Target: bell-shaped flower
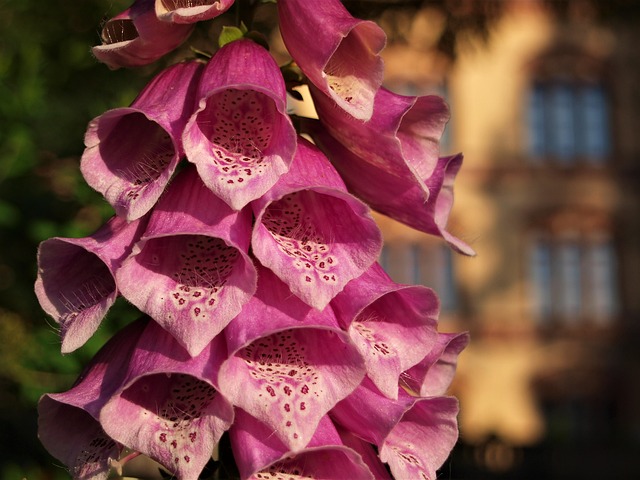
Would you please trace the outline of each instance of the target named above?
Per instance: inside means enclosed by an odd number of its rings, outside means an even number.
[[[369,379],[365,378],[361,385],[348,397],[336,405],[330,413],[334,421],[360,438],[377,446],[380,460],[388,464],[394,478],[411,478],[429,480],[436,480],[436,470],[444,463],[458,439],[457,419],[458,403],[454,397],[413,397],[400,388],[397,400],[392,400],[381,394]]]
[[[344,445],[350,448],[359,454],[365,464],[366,464],[376,480],[393,480],[384,464],[379,458],[376,450],[372,444],[367,442],[339,425],[334,425]]]
[[[339,293],[350,280],[359,276],[370,267],[378,256],[382,243],[381,233],[370,215],[368,207],[346,192],[342,180],[325,156],[312,144],[301,137],[298,142],[298,148],[291,169],[263,196],[252,203],[256,219],[252,237],[253,252],[262,264],[271,270],[288,285],[292,292],[309,305],[321,310]]]
[[[221,48],[208,63],[203,73],[198,90],[199,106],[189,121],[183,135],[184,146],[188,160],[195,164],[204,183],[218,196],[234,209],[239,210],[251,201],[261,196],[288,170],[294,156],[296,145],[296,132],[286,111],[286,91],[284,82],[278,66],[266,49],[251,40],[242,39],[230,43]]]
[[[234,0],[155,0],[155,10],[157,17],[161,20],[179,24],[188,24],[211,19],[220,15],[226,11],[234,2]]]
[[[112,69],[123,67],[135,67],[144,65],[154,62],[183,43],[193,30],[193,25],[187,24],[182,25],[162,21],[157,18],[154,6],[155,0],[136,0],[132,6],[109,20],[104,24],[101,34],[102,44],[92,48],[92,52],[96,58]]]
[[[330,307],[321,312],[313,309],[291,294],[288,288],[271,272],[261,267],[256,294],[224,331],[230,356],[221,366],[218,381],[220,392],[233,404],[267,425],[272,436],[282,442],[293,452],[301,451],[310,441],[322,417],[339,401],[351,393],[361,381],[364,375],[363,359],[340,328]]]
[[[403,386],[423,397],[430,396],[444,395],[449,387],[454,377],[457,366],[459,353],[469,344],[470,338],[467,332],[460,333],[440,333],[433,348],[420,362],[403,373],[402,378]]]
[[[256,272],[248,253],[251,230],[251,214],[250,210],[234,211],[218,198],[203,184],[194,168],[189,166],[174,179],[152,212],[147,229],[127,260],[123,264],[116,276],[118,286],[123,296],[165,328],[193,355],[197,355],[239,312],[256,290]]]
[[[35,292],[42,308],[48,314],[59,324],[62,343],[61,348],[62,353],[69,353],[82,346],[95,332],[107,312],[116,300],[118,293],[115,278],[116,271],[131,252],[134,244],[140,238],[149,218],[145,217],[130,223],[118,217],[113,217],[107,223],[91,236],[83,238],[67,238],[57,237],[45,240],[40,245],[38,251],[38,270],[35,285]]]
[[[442,237],[458,252],[468,255],[476,255],[471,247],[447,231],[446,227],[453,204],[453,186],[455,177],[462,164],[462,154],[439,158],[431,175],[422,179],[422,184],[417,181],[415,176],[390,173],[388,163],[381,164],[364,159],[338,141],[317,123],[308,122],[306,127],[313,130],[312,136],[316,143],[330,159],[344,180],[350,192],[365,202],[373,209],[396,220],[420,231]]]
[[[144,454],[158,462],[177,477],[184,480],[197,480],[221,436],[231,425],[234,415],[232,405],[218,392],[214,382],[220,363],[227,356],[223,336],[217,337],[205,347],[199,355],[192,357],[169,333],[154,322],[149,322],[125,368],[126,373],[120,387],[100,411],[99,419],[106,433],[116,441],[130,449]]]
[[[399,381],[401,373],[420,362],[433,348],[437,338],[436,326],[439,304],[436,295],[431,289],[421,286],[400,285],[392,281],[380,266],[376,263],[364,274],[348,283],[343,291],[333,300],[331,304],[343,328],[347,330],[351,339],[365,360],[368,376],[383,394],[393,399],[397,398]]]
[[[198,62],[187,62],[176,64],[164,70],[151,81],[129,107],[112,109],[93,119],[89,124],[85,137],[86,148],[81,158],[81,171],[88,184],[103,195],[113,207],[118,215],[130,220],[138,218],[150,210],[160,196],[184,153],[181,138],[183,129],[195,106],[195,92],[202,65]]]
[[[98,419],[100,410],[117,390],[123,380],[132,353],[147,324],[146,320],[141,319],[130,324],[112,337],[96,355],[70,390],[62,393],[42,395],[38,405],[38,435],[45,448],[56,458],[66,465],[75,480],[106,480],[109,474],[110,463],[118,458],[123,449],[122,445],[115,441],[105,433]]]
[[[379,54],[386,42],[386,34],[376,23],[353,18],[339,0],[325,0],[321,2],[311,2],[304,0],[278,0],[278,8],[280,29],[285,45],[296,63],[312,83],[325,95],[331,98],[335,104],[359,120],[368,120],[372,115],[374,98],[383,80],[383,62]]]
[[[291,453],[285,444],[271,436],[272,432],[270,427],[252,417],[241,409],[237,409],[235,421],[229,432],[232,447],[242,480],[257,480],[271,478],[342,478],[352,480],[362,480],[375,478],[367,466],[356,452],[344,445],[335,427],[327,415],[323,417],[307,447],[295,454]]]

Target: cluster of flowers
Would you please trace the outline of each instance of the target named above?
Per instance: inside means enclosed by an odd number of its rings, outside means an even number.
[[[437,333],[438,299],[430,288],[394,283],[376,262],[383,242],[369,207],[425,232],[441,236],[457,251],[471,255],[471,249],[444,229],[452,202],[452,184],[462,156],[438,158],[438,144],[449,113],[441,97],[403,97],[382,88],[384,32],[374,23],[353,18],[339,1],[277,0],[279,24],[286,47],[308,83],[319,118],[301,122],[306,138],[297,132],[287,111],[287,93],[281,69],[265,47],[245,37],[226,43],[206,63],[197,59],[174,64],[158,74],[129,107],[110,110],[89,122],[81,164],[82,176],[113,205],[115,216],[89,238],[48,238],[39,248],[36,293],[43,308],[60,326],[63,354],[79,348],[90,338],[119,294],[145,314],[115,335],[101,350],[68,392],[44,395],[39,404],[39,435],[45,447],[79,479],[102,479],[132,455],[145,454],[181,479],[197,479],[226,431],[241,478],[433,478],[457,441],[457,399],[444,395],[453,377],[458,355],[468,342],[468,335]],[[94,55],[112,68],[146,65],[179,46],[197,22],[219,16],[233,1],[139,0],[103,27],[104,45],[94,47]]]

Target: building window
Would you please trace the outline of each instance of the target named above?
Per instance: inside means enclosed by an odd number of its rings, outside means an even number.
[[[458,301],[457,287],[455,282],[453,256],[450,247],[440,244],[407,243],[409,244],[393,244],[384,246],[379,261],[381,265],[394,281],[404,284],[424,285],[433,289],[437,293],[440,300],[442,312],[452,312],[456,310]]]
[[[557,322],[570,326],[583,321],[604,325],[614,319],[618,312],[617,259],[613,243],[607,235],[595,233],[584,237],[568,235],[559,238],[541,235],[535,236],[530,249],[530,270],[533,306],[536,317],[541,324],[549,324]]]
[[[528,110],[529,142],[530,153],[536,161],[552,161],[560,165],[573,165],[581,162],[593,164],[602,164],[610,155],[609,103],[605,89],[599,84],[576,84],[561,82],[541,82],[533,85],[530,93]]]

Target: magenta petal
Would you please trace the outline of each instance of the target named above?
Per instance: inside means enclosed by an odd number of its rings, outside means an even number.
[[[336,428],[344,444],[359,454],[365,464],[366,464],[376,480],[393,480],[385,466],[380,460],[372,444],[366,442],[351,432],[337,425]]]
[[[377,211],[418,230],[444,238],[456,251],[468,255],[476,255],[470,246],[447,231],[446,226],[453,203],[453,185],[455,177],[462,164],[462,155],[447,157],[440,157],[431,176],[423,179],[422,186],[414,177],[389,174],[388,165],[381,166],[363,159],[348,149],[321,128],[312,127],[314,140],[329,157],[342,176],[349,190]],[[429,193],[427,198],[425,194],[425,186]]]
[[[286,46],[295,61],[313,84],[341,108],[359,120],[368,120],[372,114],[374,97],[382,82],[383,76],[383,62],[379,55],[386,42],[386,37],[382,29],[373,22],[360,20],[351,16],[339,0],[325,0],[321,2],[310,2],[302,0],[278,0],[278,9],[281,33]]]
[[[448,334],[439,334],[436,344],[420,363],[406,371],[403,375],[403,381],[408,388],[422,396],[436,396],[445,394],[453,379],[456,369],[459,355],[468,344],[470,340],[468,332]]]
[[[218,381],[221,393],[233,403],[267,425],[276,437],[292,451],[301,451],[309,442],[321,418],[339,401],[351,393],[361,381],[364,375],[363,360],[340,329],[330,308],[320,312],[311,309],[289,293],[285,285],[268,272],[263,272],[255,295],[224,331],[231,356],[222,364]]]
[[[45,448],[55,457],[67,465],[74,479],[106,479],[109,472],[109,463],[111,459],[117,459],[123,447],[109,437],[103,430],[98,420],[100,410],[116,391],[122,382],[131,355],[139,338],[147,324],[146,320],[139,320],[129,325],[113,337],[97,354],[70,390],[66,392],[42,396],[38,405],[38,435]]]
[[[103,194],[119,216],[132,220],[140,217],[150,210],[160,196],[174,172],[183,153],[181,137],[185,125],[195,106],[195,87],[201,71],[201,64],[193,62],[175,64],[164,70],[149,83],[130,107],[110,110],[92,120],[89,124],[85,137],[86,148],[82,156],[81,169],[84,178],[91,187]]]
[[[296,132],[286,112],[286,90],[280,71],[274,60],[264,48],[249,40],[239,40],[227,44],[217,52],[207,65],[203,73],[199,88],[199,107],[190,119],[183,136],[184,146],[188,160],[196,165],[203,181],[211,190],[233,208],[238,210],[267,191],[290,166],[296,147]]]
[[[251,219],[250,211],[235,212],[206,188],[192,167],[179,173],[153,211],[146,231],[130,257],[117,273],[118,286],[123,296],[165,328],[193,355],[197,355],[239,312],[256,290],[256,272],[248,253]]]
[[[131,7],[106,22],[102,30],[102,45],[93,47],[92,51],[96,58],[112,69],[123,67],[135,67],[148,64],[153,62],[180,45],[191,33],[194,25],[180,25],[160,21],[156,16],[154,6],[154,0],[136,0]]]
[[[458,430],[457,425],[458,401],[452,397],[433,397],[416,401],[412,408],[406,412],[402,419],[393,429],[380,447],[379,454],[382,461],[388,463],[394,478],[411,478],[427,480],[436,480],[436,470],[441,467],[449,455],[458,438]]]
[[[204,468],[223,432],[228,429],[233,421],[233,408],[217,391],[213,382],[222,359],[227,355],[223,337],[216,338],[197,356],[191,357],[173,337],[154,322],[150,322],[130,360],[122,386],[100,411],[100,420],[107,434],[112,438],[129,448],[142,453],[157,461],[179,478],[196,480]]]
[[[157,17],[161,20],[180,24],[193,23],[214,18],[225,12],[234,2],[234,0],[155,0],[155,10]]]
[[[307,448],[292,456],[286,446],[276,439],[271,438],[271,431],[269,427],[255,419],[238,408],[235,421],[230,431],[231,442],[241,479],[294,478],[316,478],[320,479],[341,478],[352,480],[374,478],[369,470],[357,453],[345,446],[328,416],[322,418],[314,435]]]
[[[38,272],[35,284],[35,292],[42,308],[48,314],[60,325],[62,342],[61,351],[66,354],[82,346],[96,331],[106,313],[116,300],[118,293],[115,280],[115,272],[130,253],[134,244],[140,237],[146,225],[147,218],[129,223],[118,217],[114,217],[92,236],[81,238],[52,238],[41,242],[38,251]]]
[[[368,208],[345,191],[342,181],[324,155],[312,144],[300,137],[295,159],[290,169],[269,192],[252,204],[256,217],[256,221],[252,237],[252,246],[255,255],[263,265],[270,269],[289,286],[292,292],[308,304],[322,310],[344,287],[349,281],[363,273],[376,259],[381,248],[382,240],[379,229],[370,215]]]
[[[399,381],[401,373],[419,362],[432,350],[437,338],[436,324],[439,306],[435,293],[430,289],[420,286],[399,285],[392,281],[379,265],[375,264],[360,277],[351,281],[339,295],[333,300],[332,305],[343,326],[347,329],[352,340],[365,360],[368,376],[383,394],[391,398],[397,398]]]

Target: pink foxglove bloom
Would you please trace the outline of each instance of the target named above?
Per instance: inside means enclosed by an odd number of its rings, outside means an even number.
[[[221,366],[218,381],[220,392],[233,404],[267,425],[273,436],[294,452],[300,451],[309,443],[322,417],[339,401],[351,393],[361,381],[364,375],[363,359],[340,328],[331,309],[327,308],[321,312],[313,309],[291,294],[287,286],[268,270],[260,268],[258,289],[255,295],[225,330],[230,357]]]
[[[240,479],[264,480],[275,478],[342,478],[352,480],[373,480],[374,476],[357,453],[344,445],[329,417],[325,416],[321,419],[314,435],[306,448],[293,455],[283,443],[272,437],[270,427],[258,421],[238,408],[236,415],[236,420],[230,430],[230,436],[235,458],[240,472]]]
[[[399,381],[401,373],[420,362],[432,349],[437,339],[436,322],[439,306],[436,295],[432,290],[421,286],[400,285],[393,282],[377,263],[361,276],[348,283],[344,290],[332,301],[332,305],[341,323],[365,360],[368,376],[383,394],[393,399],[397,398]]]
[[[217,195],[233,208],[238,210],[265,193],[289,169],[296,147],[296,132],[286,111],[286,92],[283,78],[275,61],[263,47],[252,41],[243,39],[229,43],[219,50],[205,67],[199,87],[199,106],[189,121],[183,137],[187,159],[195,164],[204,183]]]
[[[38,434],[41,441],[48,451],[67,466],[74,480],[106,480],[109,474],[109,466],[112,461],[117,460],[123,449],[122,445],[116,442],[105,433],[98,421],[100,410],[116,391],[123,381],[129,359],[147,323],[142,319],[127,326],[117,334],[101,349],[70,390],[62,393],[42,395],[38,405]]]
[[[225,12],[234,2],[234,0],[155,0],[155,10],[157,17],[161,20],[181,24],[185,24],[212,19]]]
[[[184,153],[181,138],[184,127],[195,106],[195,90],[202,65],[196,62],[187,62],[173,65],[163,71],[152,80],[128,108],[118,108],[107,111],[90,122],[85,137],[86,148],[81,159],[81,171],[88,184],[103,195],[113,207],[118,215],[131,220],[138,218],[150,210],[160,196]]]
[[[435,480],[437,470],[445,461],[458,438],[457,420],[458,402],[454,397],[434,397],[422,398],[409,396],[403,389],[399,389],[398,400],[392,400],[381,394],[369,379],[365,379],[357,389],[330,412],[333,419],[344,428],[364,440],[377,446],[380,460],[388,464],[394,478]]]
[[[118,217],[113,217],[93,235],[83,238],[65,238],[57,237],[45,240],[40,245],[38,251],[38,271],[35,286],[35,292],[42,308],[59,324],[62,343],[61,350],[64,354],[71,352],[82,346],[96,331],[103,318],[118,296],[115,278],[115,273],[122,263],[132,250],[133,245],[140,237],[146,225],[147,217],[134,222],[129,223]]]
[[[233,408],[218,392],[214,383],[215,374],[226,353],[223,336],[218,337],[206,346],[198,356],[192,358],[175,339],[155,322],[149,322],[126,366],[126,373],[120,387],[100,411],[99,419],[106,433],[113,439],[130,449],[144,454],[158,462],[179,478],[185,480],[197,480],[221,436],[230,426],[233,421]]]
[[[339,142],[321,128],[314,128],[313,136],[315,141],[329,157],[344,180],[349,190],[375,210],[420,231],[442,237],[458,252],[468,255],[476,255],[471,247],[447,231],[446,227],[453,204],[453,186],[455,177],[461,167],[463,158],[461,154],[449,157],[439,157],[432,175],[423,179],[424,188],[411,176],[390,175],[385,167],[364,160]],[[424,187],[429,191],[427,200]]]
[[[353,18],[339,0],[324,0],[320,2],[310,2],[306,0],[279,0],[277,3],[282,37],[287,48],[294,60],[309,79],[323,94],[331,98],[336,105],[359,120],[369,120],[373,111],[373,100],[382,82],[384,65],[379,55],[386,42],[386,34],[376,23]]]
[[[323,154],[313,144],[300,137],[295,159],[289,172],[281,177],[277,184],[263,196],[252,204],[256,218],[252,239],[253,252],[262,264],[273,271],[288,285],[292,292],[309,305],[321,310],[339,293],[350,280],[359,276],[370,267],[378,256],[382,243],[381,234],[365,205],[347,193],[341,178]]]
[[[454,377],[458,361],[458,356],[469,343],[470,338],[467,332],[461,333],[440,333],[433,349],[417,364],[403,373],[402,380],[405,387],[423,397],[430,396],[444,395],[449,387]]]
[[[154,62],[183,43],[193,30],[193,25],[180,25],[161,21],[157,18],[154,7],[154,0],[136,0],[132,6],[106,22],[102,30],[102,45],[93,47],[92,51],[96,58],[112,69],[123,67],[135,67],[144,65]]]
[[[152,212],[146,231],[128,259],[123,264],[116,277],[122,295],[166,329],[193,355],[197,355],[239,312],[256,290],[256,271],[248,254],[251,226],[250,210],[235,212],[205,187],[194,168],[190,166],[176,177]]]

